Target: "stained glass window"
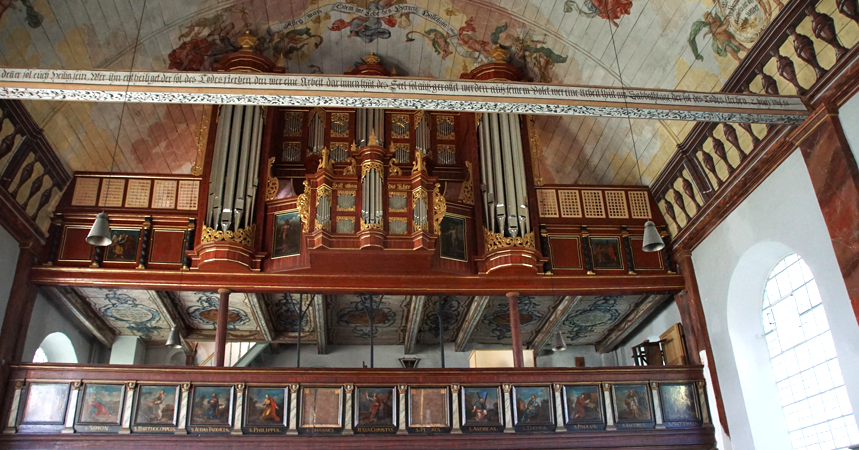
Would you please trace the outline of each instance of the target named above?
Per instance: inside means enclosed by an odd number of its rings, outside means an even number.
[[[763,322],[766,340],[774,369],[776,382],[794,450],[813,450],[844,449],[854,443],[859,443],[859,430],[846,391],[829,326],[814,277],[809,268],[798,255],[792,254],[778,263],[768,278],[763,301]]]

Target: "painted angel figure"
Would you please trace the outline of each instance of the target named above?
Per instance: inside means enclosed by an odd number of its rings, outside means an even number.
[[[576,11],[582,16],[589,18],[599,17],[607,20],[617,28],[619,23],[615,22],[624,15],[630,15],[632,4],[632,0],[584,0],[581,7],[573,0],[566,0],[564,4],[564,13]]]
[[[740,52],[748,52],[749,49],[745,46],[728,30],[729,22],[721,18],[718,14],[705,12],[702,20],[694,22],[690,30],[688,42],[696,59],[702,61],[704,59],[697,47],[697,38],[700,32],[704,29],[705,35],[709,34],[713,37],[711,46],[714,52],[718,55],[724,57],[729,55],[737,61],[741,61]]]

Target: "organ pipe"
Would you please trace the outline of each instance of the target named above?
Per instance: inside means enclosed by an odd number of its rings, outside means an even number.
[[[364,174],[362,178],[362,196],[361,217],[366,228],[380,228],[383,216],[382,195],[383,182],[381,174],[382,167],[380,163],[375,163],[371,165],[366,165],[363,170]]]
[[[248,105],[225,105],[221,106],[210,178],[206,226],[223,231],[234,231],[253,225],[253,211],[258,183],[258,171],[263,124],[261,107]]]
[[[522,237],[531,232],[528,210],[527,192],[519,116],[515,114],[499,113],[483,114],[479,130],[479,137],[481,172],[483,183],[481,189],[484,202],[484,218],[488,230],[511,238]]]
[[[324,146],[324,141],[325,137],[324,132],[324,121],[319,112],[314,112],[310,122],[310,129],[308,146],[311,153],[318,154]]]
[[[416,148],[422,152],[422,154],[426,155],[430,148],[430,138],[429,127],[427,118],[428,114],[421,114],[418,122],[416,125]]]
[[[356,144],[359,148],[364,147],[370,144],[370,136],[373,135],[376,137],[376,145],[384,147],[385,125],[385,109],[359,108],[356,111]]]

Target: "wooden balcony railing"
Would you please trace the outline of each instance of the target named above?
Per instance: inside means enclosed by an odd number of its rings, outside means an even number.
[[[4,432],[0,437],[0,448],[141,448],[155,445],[187,449],[241,446],[264,448],[540,448],[589,448],[712,449],[715,443],[701,366],[495,369],[328,369],[149,367],[24,364],[11,367],[9,400],[3,409]],[[278,405],[266,414],[267,398]],[[377,402],[376,412],[382,420],[369,415]],[[485,410],[477,417],[475,408]]]
[[[721,92],[802,95],[812,109],[828,102],[838,104],[850,96],[840,86],[855,73],[859,52],[856,48],[859,2],[855,0],[795,0],[786,5],[751,49],[723,87]],[[691,230],[697,227],[703,211],[711,208],[714,199],[726,186],[745,174],[766,149],[780,144],[793,128],[782,125],[768,127],[756,124],[699,122],[693,127],[654,184],[652,190],[675,244],[694,248],[693,240],[702,238],[706,233],[698,233],[690,240]]]

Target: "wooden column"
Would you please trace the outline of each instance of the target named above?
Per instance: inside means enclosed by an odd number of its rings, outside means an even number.
[[[6,399],[6,389],[8,385],[9,367],[10,363],[21,362],[22,357],[37,291],[37,287],[29,282],[30,271],[36,261],[36,257],[30,245],[21,246],[18,257],[16,271],[12,283],[8,302],[0,333],[0,400],[4,400],[3,405],[7,404]]]
[[[684,277],[685,287],[684,291],[675,296],[677,306],[681,316],[681,320],[686,338],[687,349],[690,364],[701,364],[699,352],[704,350],[707,356],[708,367],[716,400],[719,419],[726,435],[730,435],[716,369],[716,365],[712,350],[702,304],[698,287],[691,255],[688,251],[680,250],[676,254],[679,271]]]
[[[518,306],[519,292],[511,292],[506,294],[508,298],[511,332],[511,342],[513,354],[514,367],[519,368],[524,367],[523,348],[521,336],[520,316]]]
[[[857,321],[859,321],[859,231],[859,169],[855,158],[846,140],[836,110],[825,105],[819,108],[793,134],[790,139],[801,150],[822,213],[829,232],[833,247]]]
[[[224,367],[227,336],[227,331],[229,307],[229,298],[231,291],[225,288],[218,289],[218,292],[220,297],[219,302],[217,324],[215,338],[215,367]]]

